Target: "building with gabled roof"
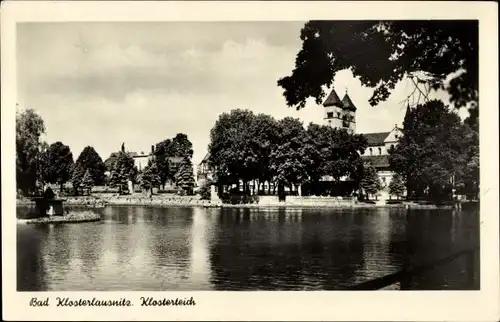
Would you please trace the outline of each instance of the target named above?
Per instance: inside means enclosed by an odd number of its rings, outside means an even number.
[[[334,88],[333,87],[323,104],[324,110],[324,119],[326,124],[334,128],[347,129],[350,133],[354,133],[356,129],[356,120],[355,122],[356,107],[347,93],[347,90],[342,100],[341,101]]]

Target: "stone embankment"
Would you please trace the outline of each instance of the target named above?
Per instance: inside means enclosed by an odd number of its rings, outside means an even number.
[[[398,204],[378,204],[359,202],[353,198],[330,197],[308,197],[288,196],[284,202],[279,202],[277,196],[259,196],[259,203],[243,204],[233,204],[223,203],[219,201],[204,200],[197,196],[161,195],[145,196],[141,194],[131,195],[121,195],[95,194],[90,196],[64,197],[64,205],[71,206],[83,206],[93,208],[100,208],[109,205],[166,206],[209,207],[266,208],[284,207],[295,208],[368,208],[379,207],[398,208],[421,209],[435,209],[452,208],[452,206],[425,204],[409,202],[402,202]],[[18,205],[29,205],[33,203],[28,200],[18,200]]]
[[[49,216],[30,219],[18,219],[18,221],[23,223],[30,224],[44,224],[75,223],[92,222],[101,220],[101,216],[97,213],[90,211],[76,212],[78,211],[71,211],[66,214],[62,216]]]

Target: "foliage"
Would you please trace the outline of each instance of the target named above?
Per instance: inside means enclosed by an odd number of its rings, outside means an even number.
[[[88,195],[92,189],[92,188],[94,185],[94,181],[90,169],[86,169],[86,170],[81,182],[81,187],[85,192],[86,190]]]
[[[227,182],[239,179],[246,181],[259,177],[259,171],[262,165],[259,159],[260,148],[265,146],[265,142],[257,143],[258,139],[254,136],[256,129],[256,117],[251,111],[237,109],[227,113],[222,113],[211,131],[211,141],[209,145],[210,158],[209,163],[216,169],[218,180]]]
[[[406,189],[401,175],[397,173],[395,173],[392,178],[389,184],[389,193],[392,195],[396,195],[397,197],[401,197],[404,193]]]
[[[192,191],[194,187],[195,183],[192,163],[189,157],[186,155],[183,160],[180,166],[177,176],[177,185],[183,189],[187,194],[192,194]]]
[[[137,174],[137,170],[135,166],[133,158],[129,156],[126,152],[120,151],[116,159],[110,172],[109,181],[110,187],[118,187],[120,193],[121,193],[128,189],[128,181],[130,180],[134,181]]]
[[[161,185],[165,185],[168,180],[175,180],[175,175],[179,169],[170,160],[171,157],[185,157],[192,158],[193,152],[192,144],[185,133],[178,133],[173,139],[166,139],[156,144],[154,151],[155,158],[160,177]]]
[[[348,69],[358,78],[364,86],[375,88],[369,103],[373,106],[387,99],[397,83],[406,77],[414,81],[415,87],[419,89],[418,95],[424,94],[418,85],[426,84],[431,89],[444,89],[450,94],[452,102],[457,109],[470,103],[473,110],[470,114],[477,114],[478,88],[478,20],[445,21],[441,20],[371,21],[363,21],[308,21],[301,31],[302,48],[297,55],[295,67],[291,75],[281,78],[278,83],[284,90],[284,95],[289,106],[294,106],[298,109],[305,107],[306,98],[313,97],[319,105],[325,95],[322,86],[331,86],[337,72]]]
[[[82,165],[84,169],[89,170],[91,176],[95,185],[100,185],[104,184],[104,180],[105,178],[104,174],[106,170],[106,166],[99,155],[92,146],[86,146],[80,154],[76,161],[78,163]]]
[[[271,117],[263,114],[256,115],[247,110],[233,110],[221,115],[211,131],[211,141],[209,145],[210,158],[209,163],[211,167],[215,169],[215,174],[219,183],[226,184],[234,183],[240,180],[244,182],[244,192],[248,192],[246,183],[251,180],[266,181],[276,183],[281,187],[285,185],[297,185],[307,182],[318,182],[324,175],[331,175],[338,179],[344,176],[348,176],[359,183],[359,171],[362,165],[359,153],[365,149],[367,144],[365,136],[359,135],[353,135],[344,130],[337,130],[330,127],[310,124],[306,130],[300,120],[288,117],[278,121]]]
[[[37,175],[38,171],[37,170],[41,156],[40,150],[42,148],[40,139],[41,135],[45,133],[45,126],[41,117],[32,110],[29,109],[25,111],[16,113],[16,182],[17,188],[21,190],[25,195],[36,187]]]
[[[368,165],[364,167],[363,176],[360,183],[361,188],[367,193],[371,195],[375,195],[376,193],[382,189],[382,184],[375,168],[370,164],[368,164]]]
[[[82,181],[84,176],[86,172],[81,163],[77,162],[73,165],[71,181],[73,186],[73,187],[75,195],[78,195],[80,190],[82,187]]]
[[[394,170],[401,175],[406,184],[408,195],[412,197],[429,197],[436,200],[441,200],[450,197],[454,181],[465,179],[472,169],[476,169],[478,174],[479,165],[470,169],[468,165],[473,165],[475,156],[478,156],[478,147],[477,134],[469,126],[462,123],[458,115],[450,111],[441,101],[433,100],[408,111],[404,121],[403,137],[399,138],[399,143],[390,155],[390,163]]]
[[[104,162],[106,170],[107,171],[111,172],[111,171],[113,168],[114,164],[118,158],[119,152],[114,152],[110,154],[110,155]]]
[[[209,185],[205,185],[200,188],[200,193],[201,199],[206,200],[210,200],[211,198],[211,190]]]
[[[43,166],[44,168],[43,173],[44,181],[50,183],[58,183],[61,187],[61,191],[62,193],[63,184],[68,181],[71,177],[71,172],[73,165],[73,156],[70,150],[69,146],[63,144],[63,143],[59,141],[50,145],[44,154],[43,158],[44,162]]]
[[[161,184],[161,180],[159,175],[159,171],[157,166],[155,162],[151,160],[149,160],[147,165],[144,169],[140,175],[140,179],[139,182],[143,190],[148,191],[152,194],[152,192],[153,188],[157,187]]]
[[[306,133],[302,123],[299,119],[287,117],[278,122],[278,129],[279,137],[273,147],[270,157],[270,170],[273,175],[275,181],[280,185],[284,185],[301,184],[307,180],[307,173],[306,168],[310,162],[306,153],[304,141],[306,138]]]

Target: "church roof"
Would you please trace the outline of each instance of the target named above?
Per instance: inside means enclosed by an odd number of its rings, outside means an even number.
[[[203,159],[200,163],[200,164],[203,163],[209,162],[208,161],[208,160],[210,157],[210,153],[207,153]]]
[[[342,107],[343,105],[343,104],[336,92],[334,88],[332,88],[332,90],[326,99],[323,104],[324,107],[335,106]]]
[[[384,142],[391,132],[378,132],[374,133],[365,133],[361,134],[363,135],[367,138],[368,146],[377,146],[384,145]]]
[[[350,111],[354,112],[356,111],[356,107],[355,106],[350,98],[347,93],[346,93],[342,101],[344,108]]]
[[[366,162],[366,163],[370,163],[374,168],[388,168],[390,165],[389,160],[389,156],[387,155],[372,155],[368,156],[362,156],[362,160]]]

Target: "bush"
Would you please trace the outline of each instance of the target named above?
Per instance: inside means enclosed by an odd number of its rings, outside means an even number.
[[[200,188],[199,193],[201,197],[201,199],[208,200],[212,199],[211,198],[211,190],[209,185],[205,185]]]
[[[249,195],[235,194],[225,193],[220,196],[223,203],[234,204],[249,204],[258,203],[259,201],[259,196],[255,195]]]
[[[160,194],[176,194],[181,190],[183,189],[171,188],[173,189],[158,189],[157,193]]]

